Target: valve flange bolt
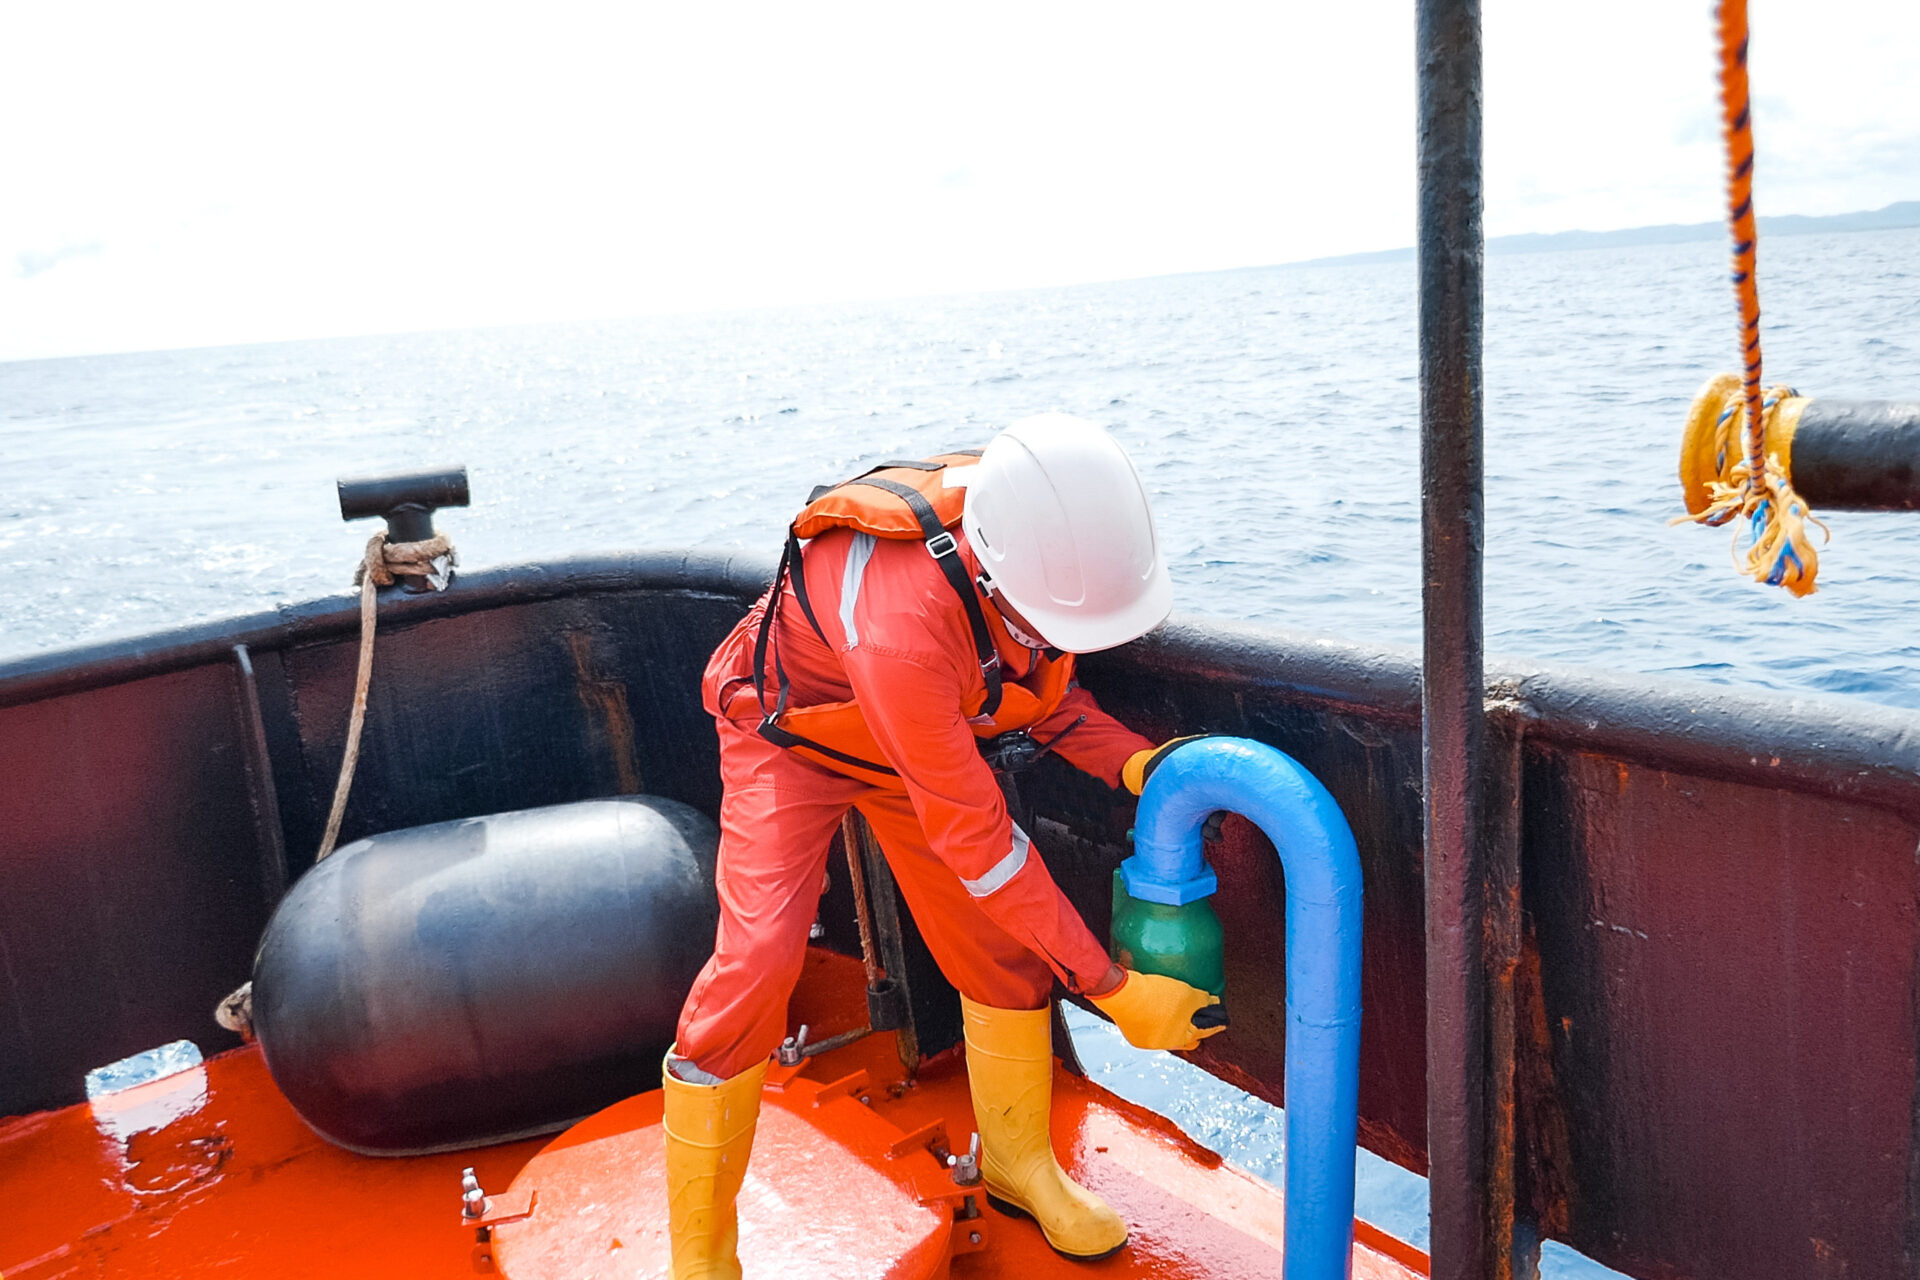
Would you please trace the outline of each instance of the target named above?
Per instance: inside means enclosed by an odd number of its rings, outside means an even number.
[[[805,1059],[809,1027],[803,1024],[795,1035],[787,1037],[782,1043],[777,1051],[776,1057],[779,1065],[787,1067],[797,1066]]]

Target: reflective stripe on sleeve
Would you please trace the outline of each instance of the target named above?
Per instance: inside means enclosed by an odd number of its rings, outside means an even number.
[[[842,580],[839,613],[849,648],[857,647],[859,640],[854,621],[854,610],[863,581],[865,569],[876,545],[876,538],[864,532],[856,532],[850,546]]]
[[[1012,824],[1013,841],[1010,852],[979,878],[969,880],[962,878],[962,883],[971,896],[978,898],[988,896],[1004,886],[1023,868],[1027,860],[1030,848],[1029,836],[1016,824]]]

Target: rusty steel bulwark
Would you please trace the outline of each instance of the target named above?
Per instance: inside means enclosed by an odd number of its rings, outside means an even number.
[[[1668,680],[1494,664],[1488,674],[1493,740],[1514,742],[1518,833],[1525,874],[1509,1053],[1515,1058],[1514,1160],[1520,1218],[1635,1277],[1905,1275],[1914,1200],[1917,916],[1915,858],[1920,839],[1920,714],[1834,700],[1741,692]],[[1104,702],[1153,733],[1207,729],[1270,741],[1314,770],[1353,818],[1367,880],[1361,1133],[1367,1146],[1419,1171],[1425,1151],[1420,685],[1416,656],[1211,622],[1172,626],[1129,651],[1088,661],[1084,680]],[[1284,889],[1256,832],[1230,821],[1224,845],[1209,852],[1220,875],[1235,1034],[1207,1041],[1200,1056],[1211,1071],[1279,1102],[1282,1029],[1248,1009],[1248,987],[1279,989]],[[1092,832],[1111,810],[1073,779],[1059,780],[1059,800],[1035,806],[1063,826]]]
[[[1525,872],[1511,1030],[1517,1216],[1642,1280],[1695,1275],[1781,1280],[1909,1274],[1920,1217],[1915,1083],[1920,995],[1920,714],[1852,702],[1496,661],[1487,670],[1493,755],[1516,781],[1488,812],[1510,808]],[[271,614],[0,666],[0,894],[0,1115],[74,1101],[85,1069],[183,1035],[213,1052],[234,1043],[210,1021],[211,1004],[245,976],[263,920],[274,843],[258,813],[256,702],[291,876],[306,869],[326,811],[352,691],[358,613],[343,595]],[[638,788],[716,809],[716,745],[696,688],[706,655],[765,585],[771,561],[659,553],[470,572],[447,594],[385,597],[366,751],[343,836]],[[1085,683],[1118,715],[1150,734],[1215,730],[1258,738],[1292,754],[1325,782],[1352,821],[1366,874],[1362,1142],[1413,1170],[1427,1169],[1425,938],[1419,656],[1230,623],[1185,621],[1083,665]],[[1235,1027],[1192,1056],[1205,1068],[1267,1099],[1282,1098],[1285,887],[1271,848],[1233,820],[1214,849]],[[1105,928],[1133,802],[1053,761],[1025,776],[1038,848],[1097,933]],[[926,1052],[958,1036],[952,997],[908,923],[906,956]],[[851,955],[858,947],[843,875],[827,903],[828,940]],[[235,644],[245,644],[256,679],[251,703],[236,672]]]

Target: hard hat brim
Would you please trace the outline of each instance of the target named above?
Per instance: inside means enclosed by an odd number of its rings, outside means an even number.
[[[1084,654],[1114,648],[1142,637],[1166,620],[1172,609],[1172,583],[1164,564],[1156,564],[1152,576],[1141,593],[1122,610],[1093,614],[1048,603],[1026,604],[1001,589],[1008,601],[1050,646],[1069,653]]]

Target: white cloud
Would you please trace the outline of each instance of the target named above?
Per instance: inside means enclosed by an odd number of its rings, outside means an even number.
[[[541,12],[459,5],[11,7],[0,27],[0,156],[11,194],[0,206],[0,263],[45,264],[39,271],[0,271],[0,357],[1043,284],[1254,264],[1408,244],[1413,237],[1412,4],[1369,1],[1338,6],[1092,4],[543,6]],[[1488,0],[1488,230],[1494,233],[1715,218],[1720,185],[1708,5],[1647,0],[1604,6]],[[1920,196],[1919,5],[1756,0],[1762,212],[1831,212]]]
[[[1487,63],[1488,230],[1493,234],[1717,220],[1725,213],[1717,81],[1718,51],[1711,4],[1648,0],[1597,6],[1535,0],[1491,0],[1485,16]],[[1846,212],[1920,196],[1920,16],[1920,6],[1896,0],[1754,0],[1751,11],[1757,206],[1761,214]]]

